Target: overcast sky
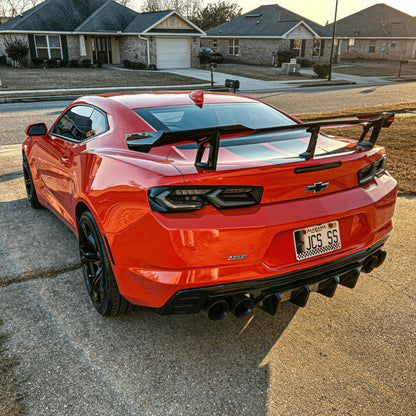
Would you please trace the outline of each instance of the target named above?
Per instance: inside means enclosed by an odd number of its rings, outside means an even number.
[[[328,21],[332,23],[334,19],[336,0],[248,0],[233,1],[239,4],[243,9],[243,14],[264,4],[277,4],[304,17],[323,25]],[[416,0],[342,0],[338,0],[338,8],[337,19],[339,19],[378,3],[384,3],[390,6],[413,16],[416,16]]]

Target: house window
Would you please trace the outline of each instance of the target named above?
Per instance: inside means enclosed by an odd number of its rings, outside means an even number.
[[[391,48],[396,48],[396,42],[391,42]]]
[[[375,53],[376,51],[376,40],[371,40],[370,43],[369,49],[369,53]]]
[[[325,40],[316,39],[313,41],[313,45],[312,56],[320,56],[320,57],[324,56],[325,42]]]
[[[355,40],[356,39],[353,38],[349,39],[348,48],[348,52],[352,52],[354,50]]]
[[[229,42],[229,55],[233,55],[235,56],[239,55],[239,39],[230,39]]]
[[[42,59],[62,59],[62,52],[60,36],[58,35],[35,35],[35,40],[36,54],[37,58]]]
[[[213,47],[216,48],[217,46],[217,39],[214,39],[213,42]]]
[[[301,40],[302,39],[293,39],[291,40],[290,49],[292,50],[296,53],[296,57],[305,57],[305,53],[306,41],[305,39]]]

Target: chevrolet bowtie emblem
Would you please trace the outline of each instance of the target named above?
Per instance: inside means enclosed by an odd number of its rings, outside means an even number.
[[[325,183],[320,182],[316,183],[312,184],[314,185],[307,186],[305,192],[309,192],[318,193],[325,189],[327,189],[329,185],[329,182]]]

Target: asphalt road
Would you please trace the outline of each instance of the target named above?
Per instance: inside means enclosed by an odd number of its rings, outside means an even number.
[[[387,244],[388,257],[383,267],[361,277],[354,291],[340,286],[332,300],[313,293],[306,308],[299,308],[289,303],[283,305],[281,313],[274,318],[259,310],[242,320],[229,316],[221,322],[211,322],[202,315],[162,317],[138,309],[122,317],[104,318],[97,314],[87,296],[80,269],[75,236],[48,210],[32,210],[26,202],[20,165],[22,132],[29,122],[46,120],[50,125],[60,106],[22,109],[0,108],[0,215],[0,318],[3,322],[0,332],[9,335],[5,354],[19,360],[16,373],[29,415],[270,415],[416,415],[416,287],[414,283],[416,266],[414,251],[416,243],[416,198],[399,198],[397,206],[394,231]],[[307,100],[322,102],[321,93],[311,93],[314,99],[290,93],[295,101],[286,104],[293,107]],[[343,89],[336,93],[340,102],[345,93]]]

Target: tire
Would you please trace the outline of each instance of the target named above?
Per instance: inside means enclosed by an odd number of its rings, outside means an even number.
[[[99,313],[105,316],[114,316],[120,313],[127,312],[130,308],[131,304],[120,295],[105,246],[98,227],[91,212],[87,211],[82,213],[79,222],[79,248],[82,268],[85,282],[88,293],[95,307]]]
[[[42,208],[42,206],[39,201],[37,195],[32,176],[29,164],[25,153],[23,153],[23,172],[26,192],[28,201],[30,204],[32,208],[37,209]]]

